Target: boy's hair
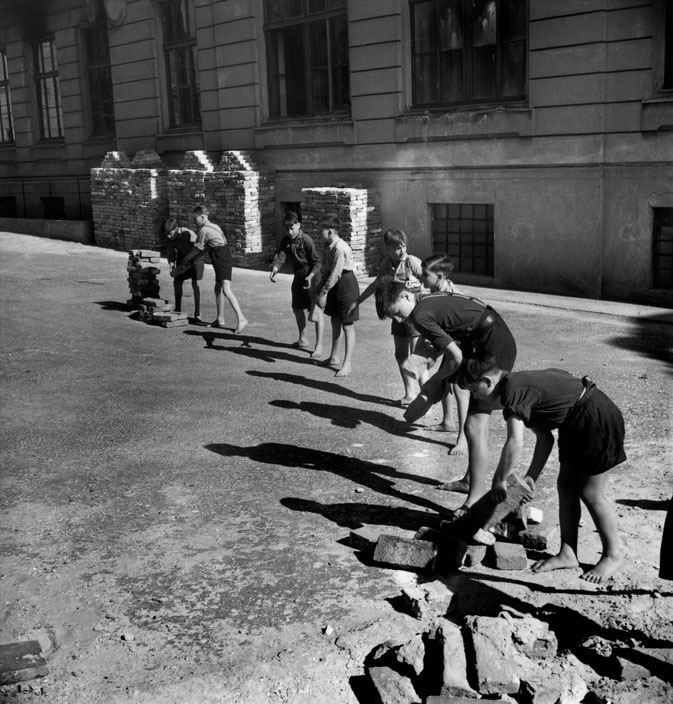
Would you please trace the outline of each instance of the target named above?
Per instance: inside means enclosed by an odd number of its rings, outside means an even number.
[[[382,278],[375,292],[375,305],[378,316],[382,321],[391,316],[388,313],[390,307],[407,289],[405,283],[395,281],[390,275]]]
[[[324,219],[320,222],[319,227],[320,230],[335,230],[339,233],[341,223],[338,217],[334,214],[329,214],[331,215],[326,215]]]
[[[286,225],[293,225],[299,223],[299,219],[297,214],[295,211],[287,210],[284,215],[283,223]]]
[[[476,384],[483,376],[501,371],[495,356],[491,353],[482,351],[477,353],[474,357],[469,358],[465,360],[460,369],[456,378],[456,382],[461,389],[468,389]]]
[[[403,230],[396,228],[391,228],[386,231],[383,236],[383,240],[385,245],[391,245],[393,244],[398,246],[403,245],[407,245],[408,240],[406,234]]]
[[[204,205],[198,205],[194,207],[193,211],[192,211],[194,215],[204,215],[207,217],[209,214],[209,209]]]
[[[437,253],[428,257],[422,261],[422,269],[436,274],[440,273],[444,275],[445,277],[452,272],[454,267],[452,262],[448,255],[441,253]]]
[[[164,223],[163,228],[165,232],[171,232],[177,228],[178,223],[175,217],[168,217]]]

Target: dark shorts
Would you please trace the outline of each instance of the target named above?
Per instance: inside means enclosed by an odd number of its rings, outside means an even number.
[[[210,259],[213,266],[216,281],[220,281],[227,280],[231,281],[232,277],[232,261],[229,246],[227,244],[216,248],[210,248],[209,253]]]
[[[304,273],[295,273],[291,286],[291,305],[292,309],[308,310],[312,307],[313,301],[313,293],[311,289],[304,288],[306,277],[309,272]]]
[[[199,281],[203,279],[204,273],[204,260],[199,256],[196,260],[192,260],[190,268],[180,275],[174,277],[174,281],[183,282],[188,280]]]
[[[328,316],[339,319],[344,324],[352,324],[359,319],[359,308],[356,307],[354,311],[349,315],[348,310],[351,305],[357,301],[360,292],[357,279],[352,271],[344,272],[333,288],[328,291],[326,303],[324,311]]]
[[[626,457],[623,446],[625,433],[623,417],[618,407],[601,391],[592,385],[587,388],[584,394],[571,410],[558,431],[559,462],[577,468],[582,475],[594,475],[602,473],[625,461]]]

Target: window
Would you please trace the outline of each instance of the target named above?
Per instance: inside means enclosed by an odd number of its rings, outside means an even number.
[[[664,42],[664,46],[663,50],[664,54],[663,75],[662,90],[673,90],[673,3],[667,2],[665,5],[664,28],[663,32]]]
[[[265,0],[265,24],[268,64],[269,113],[271,118],[313,116],[347,113],[350,108],[348,37],[346,0]]]
[[[196,40],[190,2],[186,0],[168,0],[161,4],[163,35],[163,44],[166,70],[169,122],[170,128],[181,128],[199,126],[201,122]]]
[[[494,206],[490,204],[436,204],[431,206],[433,251],[446,253],[453,261],[455,270],[462,273],[472,273],[493,276],[494,272],[493,244],[494,238]]]
[[[652,258],[653,288],[673,289],[673,207],[653,208],[653,253]]]
[[[410,0],[412,43],[412,99],[414,107],[424,107],[516,101],[526,99],[527,17],[527,0]]]
[[[12,109],[9,85],[9,77],[5,50],[0,50],[0,143],[5,144],[14,143],[14,134]]]
[[[83,29],[84,50],[91,124],[91,135],[96,136],[109,136],[115,134],[115,125],[113,91],[111,73],[107,24],[102,3],[98,3],[98,13],[101,19],[95,23]]]
[[[63,123],[61,101],[56,54],[56,50],[53,39],[46,39],[35,43],[34,48],[34,59],[35,77],[37,93],[40,136],[42,140],[59,139],[63,137]]]

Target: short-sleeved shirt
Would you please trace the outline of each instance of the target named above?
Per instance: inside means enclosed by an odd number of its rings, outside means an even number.
[[[339,237],[327,247],[323,254],[323,284],[322,289],[326,292],[332,289],[344,271],[352,271],[354,267],[354,260],[352,251],[349,245]]]
[[[511,372],[503,378],[500,394],[505,419],[512,417],[520,418],[526,426],[548,430],[558,428],[565,420],[569,412],[578,400],[584,388],[582,380],[562,369],[551,368],[542,370]]]
[[[214,223],[208,222],[199,229],[194,246],[203,251],[223,246],[227,244],[227,241],[221,228]]]
[[[378,273],[379,277],[390,276],[397,282],[404,283],[407,289],[417,292],[421,289],[422,266],[420,258],[407,254],[403,260],[394,260],[390,254],[386,252],[383,256],[380,263]]]
[[[179,264],[185,256],[190,253],[197,238],[195,233],[188,228],[178,227],[172,235],[167,235],[166,244],[167,258],[169,262]]]
[[[437,292],[422,297],[408,319],[425,339],[439,352],[443,353],[452,342],[468,342],[472,328],[484,314],[487,305],[476,299],[453,293]]]
[[[279,269],[288,259],[292,263],[294,274],[307,276],[313,273],[315,277],[320,273],[321,265],[321,257],[317,250],[313,239],[302,231],[294,238],[288,235],[283,237],[275,254],[272,263],[273,268]]]

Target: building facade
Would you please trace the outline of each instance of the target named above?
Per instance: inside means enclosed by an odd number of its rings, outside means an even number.
[[[287,207],[300,207],[303,189],[343,186],[373,189],[381,196],[382,228],[401,227],[409,234],[410,251],[422,257],[443,250],[454,259],[457,281],[516,289],[673,305],[673,3],[660,0],[222,0],[0,0],[0,217],[91,218],[89,173],[110,152],[157,152],[168,169],[178,167],[187,151],[205,151],[216,163],[224,151],[245,151],[260,168],[274,172],[276,221]]]

